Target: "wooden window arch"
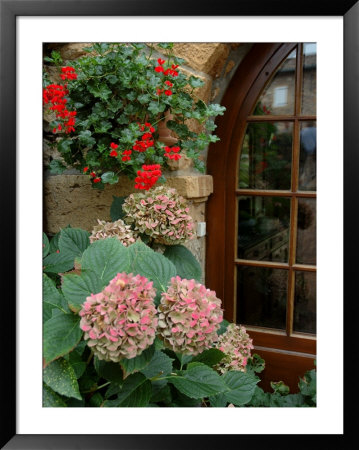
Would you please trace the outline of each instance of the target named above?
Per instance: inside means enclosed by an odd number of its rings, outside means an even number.
[[[277,44],[254,44],[238,68],[225,94],[222,103],[228,110],[217,122],[217,133],[222,140],[209,149],[207,164],[208,172],[214,178],[214,192],[207,203],[206,285],[217,292],[218,297],[223,299],[226,320],[244,324],[253,339],[255,351],[266,359],[263,386],[269,388],[269,381],[283,380],[291,387],[292,392],[297,390],[298,377],[303,376],[305,371],[313,367],[316,350],[315,330],[296,331],[294,324],[294,308],[296,280],[300,273],[307,277],[315,276],[315,261],[307,264],[296,255],[298,234],[298,205],[307,202],[315,202],[316,192],[300,186],[299,174],[300,170],[300,159],[301,127],[306,123],[316,123],[315,111],[305,111],[303,87],[307,81],[303,75],[304,45],[299,43]],[[241,153],[247,130],[253,124],[272,124],[281,123],[292,127],[292,137],[290,161],[290,171],[291,175],[289,185],[283,188],[250,186],[245,188],[238,183]],[[246,198],[252,201],[256,197],[258,201],[282,200],[288,203],[288,253],[276,260],[267,260],[261,261],[253,255],[249,257],[238,254],[238,200]],[[287,280],[284,325],[244,323],[237,311],[237,305],[243,305],[243,300],[237,292],[238,284],[238,272],[245,267],[253,267],[278,273],[282,271]],[[282,114],[255,114],[254,110],[260,97],[275,75],[277,70],[292,52],[296,52],[293,88],[293,109]],[[288,91],[279,85],[276,101],[279,106],[284,105]]]

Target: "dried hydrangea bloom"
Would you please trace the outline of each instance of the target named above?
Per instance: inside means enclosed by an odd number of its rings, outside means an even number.
[[[246,370],[247,360],[251,355],[251,349],[253,349],[252,340],[249,336],[244,326],[239,325],[233,324],[228,325],[227,330],[219,338],[216,347],[226,354],[225,356],[215,368],[218,372],[223,373],[227,372],[229,370],[237,370],[245,372]]]
[[[105,239],[111,237],[115,237],[126,247],[130,245],[136,241],[136,234],[132,231],[130,226],[125,224],[121,219],[114,222],[109,222],[98,220],[98,224],[93,228],[92,233],[89,238],[91,244],[92,243],[98,240]]]
[[[133,194],[127,197],[122,207],[127,214],[124,220],[130,224],[134,223],[136,230],[147,235],[152,237],[156,243],[170,245],[180,244],[195,237],[194,229],[195,225],[193,220],[189,213],[189,209],[187,203],[183,197],[179,195],[175,189],[162,186],[158,186],[147,191]]]
[[[160,304],[158,308],[159,313],[158,328],[159,337],[163,340],[165,346],[177,352],[195,355],[200,353],[211,346],[218,338],[217,332],[223,319],[223,312],[221,308],[221,300],[216,297],[216,293],[208,289],[203,285],[193,280],[182,279],[178,276],[172,278],[168,291],[162,294]]]
[[[156,310],[154,300],[156,293],[152,282],[140,275],[133,276],[132,274],[120,273],[99,293],[90,295],[85,301],[80,312],[80,326],[84,332],[84,339],[88,340],[87,345],[92,348],[95,355],[102,360],[117,362],[123,359],[129,359],[139,355],[154,342],[157,323]]]

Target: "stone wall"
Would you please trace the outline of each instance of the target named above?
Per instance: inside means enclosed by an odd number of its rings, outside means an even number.
[[[105,185],[105,189],[101,191],[92,189],[88,176],[80,174],[72,169],[67,170],[61,175],[52,175],[45,169],[52,157],[57,157],[56,150],[51,150],[44,140],[44,200],[43,205],[44,231],[50,234],[54,234],[69,224],[74,227],[80,227],[89,231],[97,224],[97,219],[110,220],[110,207],[114,196],[125,196],[134,191],[133,182],[125,177],[121,177],[119,183],[115,185]],[[219,103],[236,69],[251,46],[250,44],[228,43],[174,43],[174,53],[187,61],[180,70],[188,75],[194,75],[205,81],[205,85],[197,90],[196,95],[207,103],[211,102]],[[192,161],[186,157],[172,163],[170,172],[164,174],[167,180],[166,184],[171,187],[175,187],[181,195],[188,199],[191,214],[196,222],[206,222],[206,201],[213,190],[212,177],[208,175],[201,175],[192,166]],[[60,52],[65,64],[71,65],[71,61],[85,54],[83,48],[91,44],[81,43],[69,43],[67,44],[46,44],[44,51],[50,53],[53,48]],[[186,244],[196,256],[202,265],[204,275],[206,245],[204,236],[191,241]],[[46,129],[51,118],[44,114],[44,129]],[[207,151],[203,151],[201,157],[205,162],[207,155]],[[56,74],[49,74],[56,82]],[[159,52],[157,57],[163,56]]]

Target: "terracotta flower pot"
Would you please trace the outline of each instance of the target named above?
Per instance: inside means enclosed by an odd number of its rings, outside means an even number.
[[[158,140],[168,146],[172,146],[176,144],[179,140],[175,137],[174,137],[172,132],[166,125],[168,121],[173,119],[173,115],[171,114],[169,110],[168,110],[164,113],[165,119],[158,123],[158,130],[159,136]]]

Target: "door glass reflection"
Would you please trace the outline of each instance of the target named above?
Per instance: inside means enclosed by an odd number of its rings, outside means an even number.
[[[242,196],[238,198],[238,258],[243,259],[269,261],[288,262],[289,233],[290,213],[290,199],[281,197],[249,196]]]
[[[248,124],[245,135],[240,156],[239,169],[239,188],[248,189],[289,190],[291,186],[291,169],[293,124],[290,122],[261,122]]]
[[[265,115],[269,114],[273,115],[294,114],[295,86],[296,58],[296,49],[288,55],[288,56],[285,60],[279,67],[270,81],[267,85],[254,109],[253,115]]]
[[[300,151],[299,174],[299,190],[316,190],[316,122],[312,121],[301,123],[300,136]]]
[[[316,200],[311,198],[302,198],[298,200],[298,211],[297,234],[296,262],[302,264],[309,264],[316,265]]]
[[[303,74],[302,97],[302,114],[307,115],[316,115],[316,54],[317,52],[316,43],[303,43]]]
[[[239,266],[237,274],[237,322],[242,324],[272,328],[284,330],[286,325],[286,304],[288,280],[288,271],[279,269]]]
[[[294,331],[299,332],[316,333],[316,274],[313,272],[307,272],[301,271],[296,273],[295,284],[294,314],[293,329]]]

